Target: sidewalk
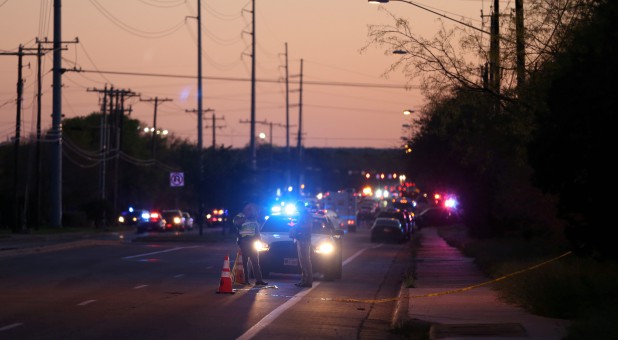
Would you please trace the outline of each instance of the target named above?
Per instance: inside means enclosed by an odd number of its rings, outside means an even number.
[[[450,246],[438,235],[436,228],[430,227],[420,229],[422,240],[416,256],[416,273],[415,288],[408,289],[408,318],[432,323],[430,334],[431,339],[461,339],[472,340],[503,339],[516,340],[520,339],[557,340],[565,337],[568,321],[541,317],[528,313],[522,309],[500,301],[496,292],[492,290],[491,284],[461,292],[447,292],[490,281],[476,266],[471,258],[464,257],[457,249]],[[434,294],[427,298],[426,294]]]

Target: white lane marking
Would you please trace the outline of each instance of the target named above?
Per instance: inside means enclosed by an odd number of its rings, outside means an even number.
[[[357,257],[361,255],[362,253],[368,249],[369,248],[363,248],[355,253],[355,254],[346,259],[346,260],[341,264],[345,266],[346,265],[352,261]],[[383,244],[380,244],[373,247],[371,248],[376,248],[381,246]]]
[[[246,332],[244,334],[237,338],[237,340],[247,340],[253,338],[257,334],[264,328],[270,324],[280,316],[281,314],[294,305],[303,297],[320,284],[320,282],[315,282],[311,288],[304,290],[290,298],[290,299],[275,309],[258,322]]]
[[[299,300],[320,284],[320,282],[314,282],[312,288],[310,288],[292,296],[289,300],[272,311],[243,334],[236,340],[247,340],[252,339],[256,335],[264,328],[273,322],[282,314],[288,309],[295,305]],[[341,265],[346,265],[361,254],[369,248],[363,248],[347,259]],[[375,247],[379,247],[379,245]]]
[[[188,247],[177,247],[160,251],[147,253],[124,257],[121,259],[129,259],[158,254],[170,252],[184,249],[188,249],[198,247],[200,246],[190,246]]]
[[[185,274],[178,274],[173,277],[175,278],[180,278],[185,276]]]
[[[137,285],[139,286],[135,286],[134,289],[139,289],[147,287],[149,285]]]
[[[12,329],[23,325],[23,323],[16,323],[1,327],[0,328],[0,332]]]
[[[87,305],[96,301],[97,300],[88,300],[84,301],[78,304],[78,306],[83,306]]]

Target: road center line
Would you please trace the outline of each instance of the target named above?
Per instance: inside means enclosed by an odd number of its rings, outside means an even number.
[[[147,253],[124,257],[121,259],[129,259],[158,254],[170,252],[180,250],[194,248],[199,246],[191,246],[189,247],[177,247],[160,251]]]
[[[3,331],[9,330],[13,328],[15,328],[23,325],[23,323],[14,323],[0,328],[0,332]]]
[[[83,306],[87,305],[96,301],[97,300],[88,300],[84,301],[78,304],[78,306]]]

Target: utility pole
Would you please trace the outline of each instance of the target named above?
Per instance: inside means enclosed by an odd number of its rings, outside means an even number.
[[[298,188],[300,194],[300,189],[302,185],[303,179],[303,175],[302,138],[302,107],[303,103],[302,98],[303,90],[302,92],[303,82],[303,60],[301,57],[300,64],[299,99],[299,124],[297,141],[298,157],[298,170],[299,168]]]
[[[273,143],[272,136],[273,134],[272,132],[273,126],[283,127],[287,129],[286,130],[291,126],[296,126],[294,125],[290,125],[279,123],[275,123],[265,120],[261,121],[256,121],[253,123],[258,124],[269,126],[270,141],[269,142],[272,147]],[[251,121],[243,120],[239,120],[240,123],[251,123]]]
[[[212,149],[215,150],[216,148],[216,132],[215,134],[216,129],[221,129],[227,127],[224,125],[217,125],[216,122],[218,120],[223,120],[224,122],[225,118],[224,117],[216,118],[216,116],[214,112],[214,110],[210,110],[213,114],[211,118],[212,120],[212,125],[206,125],[205,128],[212,128]]]
[[[53,53],[53,68],[52,121],[52,128],[50,134],[50,139],[52,143],[51,168],[51,183],[50,194],[51,200],[50,204],[51,216],[51,226],[59,228],[62,227],[62,126],[61,122],[62,118],[62,74],[65,70],[62,67],[62,43],[79,43],[76,37],[74,41],[62,42],[61,21],[61,0],[54,0],[54,28]],[[48,43],[45,39],[44,43]]]
[[[13,230],[23,229],[25,227],[22,222],[22,218],[20,218],[20,206],[18,193],[19,175],[19,151],[21,135],[21,115],[23,96],[23,79],[22,75],[23,63],[23,56],[28,55],[37,55],[37,53],[30,53],[24,52],[24,48],[23,45],[19,45],[18,52],[12,52],[0,53],[0,55],[13,55],[18,57],[17,89],[16,110],[16,119],[15,134],[13,142],[14,142],[14,155],[13,178],[13,196],[15,201]]]
[[[158,99],[160,98],[156,97],[153,100],[152,98],[146,99],[141,99],[140,97],[140,101],[147,102],[154,102],[153,126],[152,131],[151,147],[152,153],[152,158],[155,159],[156,155],[156,136],[158,132],[157,129],[157,114],[158,104],[161,102],[172,101],[172,99],[166,98]]]
[[[517,69],[517,88],[520,95],[521,95],[521,90],[525,81],[525,36],[524,19],[524,15],[523,0],[515,0],[515,14],[516,16],[515,20],[516,32],[516,47]]]
[[[285,93],[286,119],[286,188],[290,185],[291,180],[290,167],[290,134],[289,127],[290,129],[289,110],[289,74],[288,51],[288,46],[286,41],[285,46],[285,89],[286,95]]]
[[[36,134],[35,168],[36,169],[35,186],[35,196],[34,223],[35,227],[39,225],[41,208],[41,204],[40,200],[41,194],[40,176],[41,172],[41,125],[42,95],[42,60],[43,52],[51,51],[51,48],[42,48],[42,42],[37,39],[37,111]]]
[[[490,37],[490,69],[489,73],[491,90],[492,90],[497,94],[501,93],[500,92],[501,81],[500,76],[500,40],[499,33],[500,35],[499,24],[499,0],[494,0],[493,11],[491,16]]]
[[[208,112],[213,112],[216,110],[209,108],[205,109],[204,109],[201,111],[205,113]],[[192,110],[185,110],[185,112],[192,113],[196,113],[199,111],[195,109],[190,109]],[[205,120],[206,118],[207,117],[202,118]],[[205,126],[206,128],[211,126]],[[213,135],[213,139],[214,141],[214,137]],[[214,130],[213,133],[214,135]]]
[[[255,17],[256,11],[255,4],[255,0],[252,0],[252,45],[251,49],[252,49],[251,55],[252,59],[251,82],[251,126],[250,137],[251,155],[251,159],[252,169],[255,171],[257,168],[257,158],[255,140],[255,136],[256,130],[255,126],[256,116],[256,107],[255,109],[256,93],[255,87],[256,79],[256,32]]]
[[[102,201],[107,201],[107,163],[108,155],[113,152],[114,159],[113,204],[114,211],[117,211],[117,192],[119,172],[119,155],[121,150],[122,130],[124,115],[124,102],[127,97],[140,96],[131,90],[108,88],[106,84],[104,89],[87,89],[88,92],[96,92],[104,94],[101,106],[100,133],[100,152],[101,162],[99,170],[99,181],[100,197]],[[102,227],[107,225],[107,218],[105,210],[103,213]]]

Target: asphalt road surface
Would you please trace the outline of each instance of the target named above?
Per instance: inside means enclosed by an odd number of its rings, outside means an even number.
[[[271,274],[267,287],[233,285],[235,294],[218,294],[225,255],[230,257],[232,266],[237,248],[236,243],[152,242],[120,242],[32,254],[0,258],[0,339],[293,339],[383,339],[389,337],[388,330],[402,279],[409,262],[409,248],[407,244],[370,244],[367,229],[344,235],[343,279],[334,281],[323,281],[318,278],[311,289],[295,287],[300,275]]]

